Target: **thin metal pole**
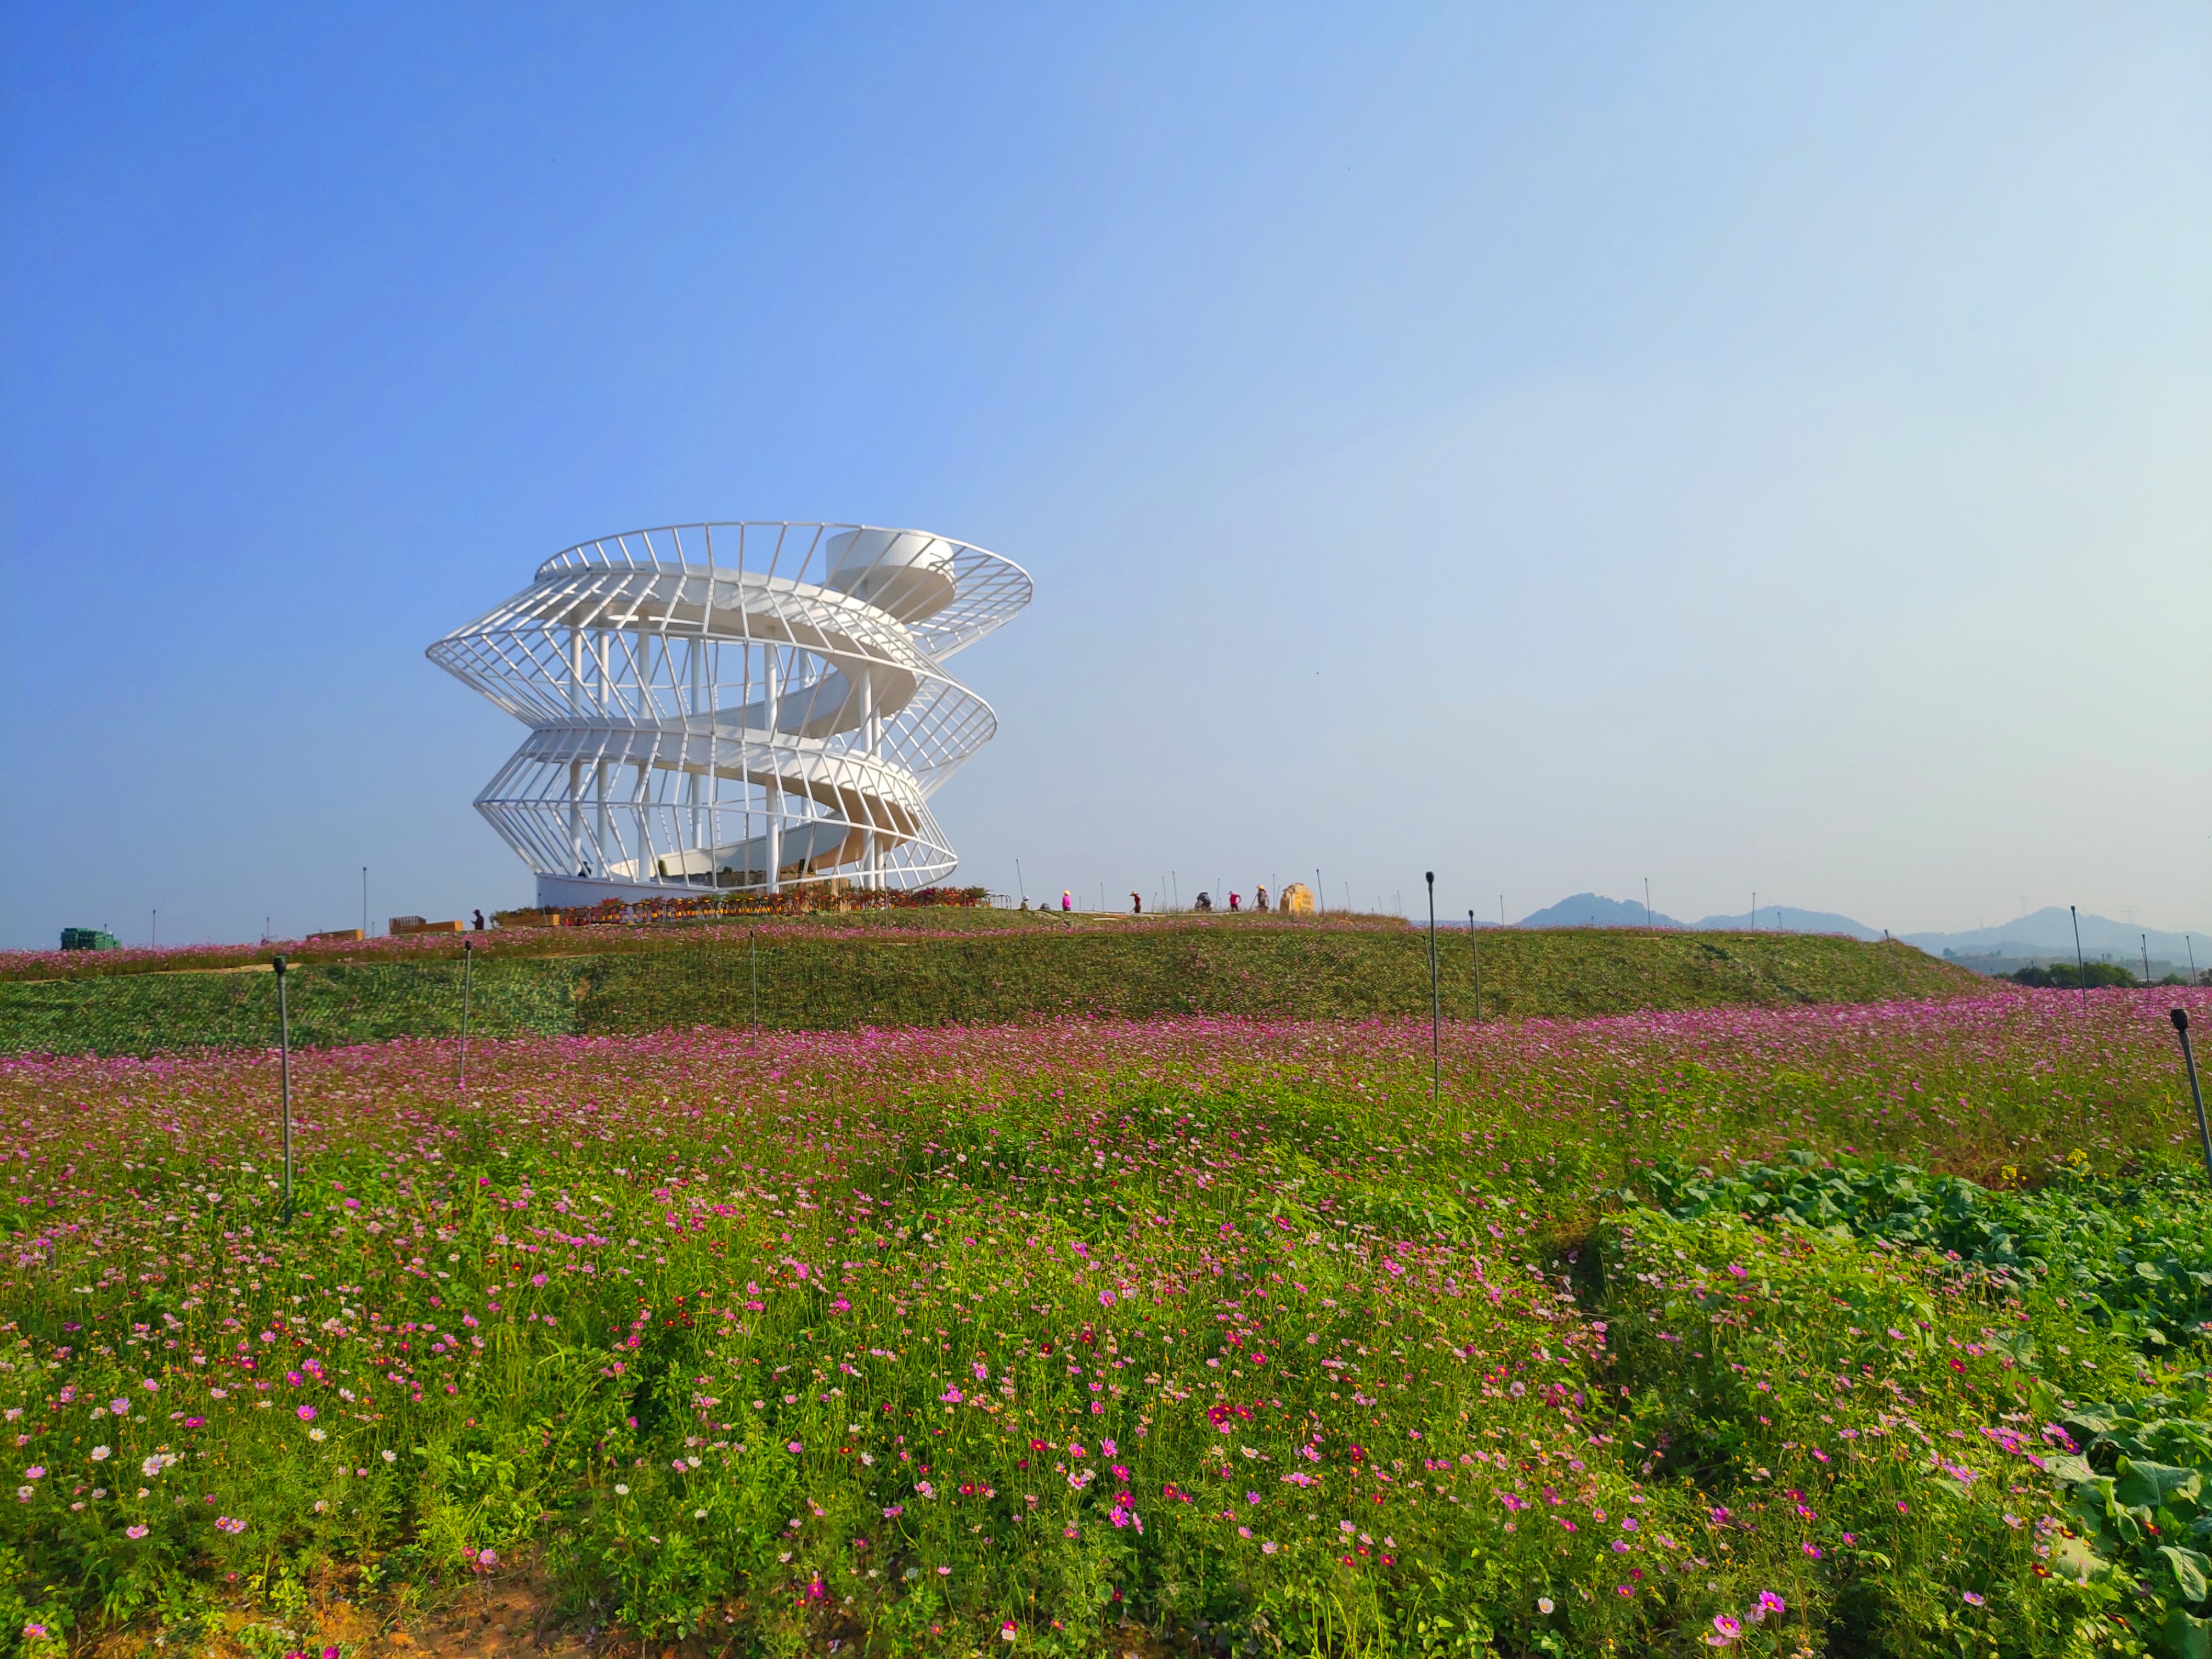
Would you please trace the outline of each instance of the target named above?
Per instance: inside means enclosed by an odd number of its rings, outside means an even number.
[[[1474,968],[1474,1020],[1479,1024],[1481,1020],[1481,989],[1479,949],[1479,942],[1476,936],[1474,912],[1468,911],[1471,954]]]
[[[1425,873],[1428,898],[1429,922],[1428,951],[1431,985],[1432,1104],[1440,1100],[1440,1014],[1434,896],[1434,872]]]
[[[1650,890],[1650,881],[1648,876],[1644,878],[1646,921],[1647,930],[1650,929],[1653,926]]]
[[[362,866],[362,933],[365,939],[369,934],[369,908],[368,902],[368,866]]]
[[[2082,952],[2078,921],[2078,908],[2069,904],[2069,915],[2072,920],[2077,950],[2077,974],[2082,1011],[2086,1014],[2088,1007],[2086,963]]]
[[[1025,904],[1026,900],[1025,885],[1021,869],[1020,861],[1018,858],[1016,860],[1018,878],[1018,894]]]
[[[757,928],[749,930],[752,1038],[753,1045],[757,1050],[759,1033],[759,1006],[757,960]]]
[[[289,1064],[289,1015],[286,981],[287,963],[281,953],[274,958],[273,967],[276,982],[280,1030],[280,1054],[283,1120],[283,1224],[289,1226],[293,1212],[294,1155],[291,1104],[291,1078]]]
[[[463,1000],[457,1082],[458,1090],[465,1096],[466,1052],[471,1012],[473,941],[465,939]]]
[[[2197,980],[2198,973],[2194,959],[2193,950],[2193,936],[2185,934],[2185,942],[2188,953],[2191,977],[2192,983]]]
[[[2170,1018],[2179,1035],[2193,1102],[2208,1176],[2212,1176],[2212,1128],[2208,1128],[2207,1116],[2189,1036],[2186,1010],[2176,1008],[2170,1011]]]
[[[1325,913],[1325,901],[1320,868],[1316,867],[1315,872],[1316,876],[1315,892],[1316,911],[1317,915]]]
[[[2147,948],[2147,933],[2139,935],[2143,966],[2143,981],[2147,986],[2150,983],[2150,975]]]

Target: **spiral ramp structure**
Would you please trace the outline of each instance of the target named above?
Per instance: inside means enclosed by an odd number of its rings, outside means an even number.
[[[536,873],[541,906],[755,890],[840,876],[861,887],[920,887],[949,877],[957,859],[927,807],[928,798],[995,733],[992,708],[943,669],[943,660],[1002,625],[1030,600],[1032,582],[1017,564],[981,550],[927,532],[851,525],[738,522],[662,527],[581,543],[544,562],[529,588],[429,646],[428,657],[526,723],[529,735],[475,801],[477,809]]]

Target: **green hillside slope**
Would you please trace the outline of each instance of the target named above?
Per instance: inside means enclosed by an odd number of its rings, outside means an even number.
[[[854,937],[790,928],[702,944],[674,935],[666,947],[557,956],[494,957],[473,969],[470,1028],[481,1035],[631,1033],[693,1024],[747,1025],[810,1030],[995,1023],[1033,1017],[1140,1018],[1160,1014],[1317,1019],[1424,1014],[1428,1009],[1427,941],[1419,932],[1394,927],[1258,927],[1219,921],[1121,931],[1038,926],[957,933]],[[1577,1017],[1649,1009],[1949,997],[1987,989],[1985,982],[1910,947],[1808,935],[1500,930],[1479,936],[1484,1018]],[[277,1032],[274,977],[265,970],[152,973],[0,985],[0,1052],[140,1053],[208,1045],[273,1046]],[[287,980],[293,1039],[300,1047],[457,1033],[461,1021],[461,964],[438,960],[320,963],[295,968]],[[1476,1014],[1474,952],[1465,932],[1440,936],[1440,983],[1447,1018]]]

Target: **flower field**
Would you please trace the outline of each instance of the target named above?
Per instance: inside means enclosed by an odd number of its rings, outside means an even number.
[[[321,1651],[335,1596],[401,1615],[442,1587],[534,1563],[579,1620],[704,1651],[1485,1653],[2204,1653],[2212,1219],[2163,1000],[2023,993],[1966,1000],[1447,1026],[1433,1103],[1427,1024],[1185,1019],[920,1030],[526,1038],[472,1046],[464,1097],[451,1042],[404,1041],[295,1056],[296,1200],[284,1217],[276,1061],[266,1053],[0,1061],[9,1186],[0,1405],[11,1437],[0,1634],[38,1653],[126,1626],[195,1651],[219,1632],[252,1654]]]

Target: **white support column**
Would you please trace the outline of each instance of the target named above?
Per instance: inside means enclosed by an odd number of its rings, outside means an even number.
[[[582,761],[571,760],[568,769],[568,807],[569,854],[568,863],[572,870],[580,867],[582,860],[582,842],[580,813]]]
[[[766,891],[773,896],[780,891],[780,872],[782,863],[782,794],[775,744],[780,713],[781,661],[779,649],[772,645],[767,647],[763,669],[763,707],[771,771],[764,790],[766,823],[765,840]]]
[[[581,761],[571,761],[568,769],[568,868],[563,873],[571,873],[580,866],[582,860],[580,811],[581,791]],[[583,718],[582,655],[583,646],[582,631],[572,625],[568,634],[568,692],[570,714],[580,725]]]
[[[701,812],[704,774],[691,768],[694,732],[707,731],[709,760],[712,753],[711,717],[707,715],[705,663],[708,651],[707,640],[700,638],[687,641],[687,674],[689,690],[684,754],[685,767],[685,797],[690,805],[689,845],[696,849],[708,846]]]
[[[595,763],[596,838],[599,875],[603,878],[611,878],[611,861],[608,852],[611,842],[608,791],[609,764],[603,757]]]
[[[856,671],[860,699],[860,727],[866,757],[872,763],[878,758],[880,738],[879,721],[877,714],[872,666],[863,663]],[[863,834],[861,884],[863,889],[872,889],[880,884],[880,857],[878,836],[872,810],[866,808],[870,821]],[[873,799],[871,792],[862,791],[863,800]]]
[[[636,778],[634,801],[635,805],[636,854],[636,879],[656,880],[660,879],[657,853],[650,827],[651,803],[649,798],[649,763],[640,760],[636,764]]]

